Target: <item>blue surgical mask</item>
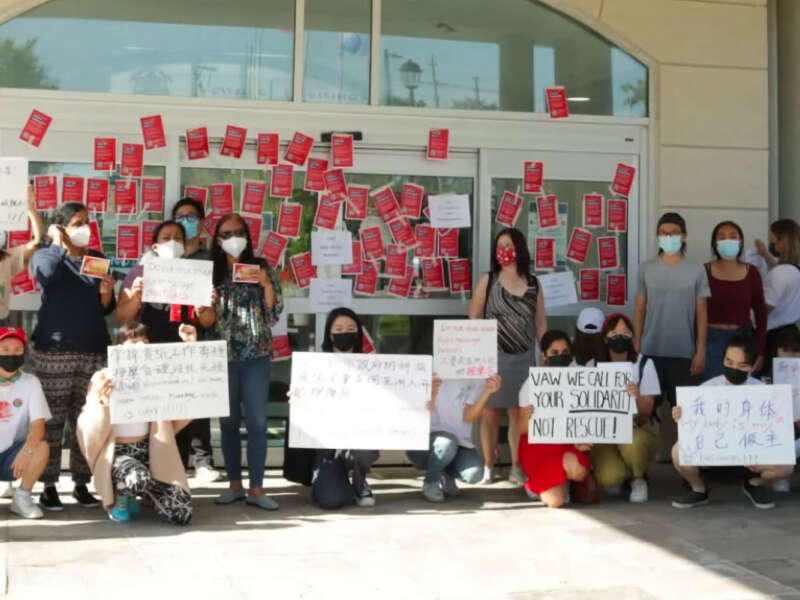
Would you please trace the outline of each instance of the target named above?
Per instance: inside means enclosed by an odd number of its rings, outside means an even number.
[[[716,248],[719,255],[724,259],[732,259],[738,256],[740,249],[740,240],[727,239],[725,240],[716,241]]]
[[[674,255],[681,251],[683,242],[680,235],[660,235],[658,238],[659,247],[666,255]]]
[[[190,239],[196,237],[198,233],[198,220],[195,218],[182,217],[177,219],[177,222],[181,224],[184,228],[186,235],[186,239]]]

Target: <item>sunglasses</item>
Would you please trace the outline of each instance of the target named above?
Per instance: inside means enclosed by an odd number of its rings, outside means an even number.
[[[246,229],[237,229],[233,230],[223,231],[219,232],[218,237],[224,240],[229,239],[233,237],[246,237]]]

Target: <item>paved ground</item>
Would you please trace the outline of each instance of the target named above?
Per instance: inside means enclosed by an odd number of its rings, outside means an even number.
[[[62,515],[34,523],[8,517],[6,501],[0,501],[2,536],[0,570],[6,569],[7,598],[147,599],[152,598],[323,598],[327,600],[389,598],[420,599],[550,599],[605,598],[617,600],[666,599],[800,598],[800,493],[783,496],[777,510],[758,511],[748,504],[733,481],[713,487],[711,506],[688,511],[672,510],[667,501],[678,485],[667,467],[655,468],[650,504],[635,506],[613,498],[596,505],[553,511],[523,499],[521,491],[505,484],[465,489],[460,498],[437,507],[421,500],[421,479],[407,469],[378,469],[372,481],[378,502],[376,508],[325,513],[310,506],[306,490],[290,485],[271,472],[267,484],[282,507],[278,513],[265,513],[241,504],[220,509],[211,502],[221,483],[195,490],[197,508],[192,526],[183,529],[160,524],[145,513],[136,523],[121,525],[109,522],[99,510],[85,510],[70,504]]]

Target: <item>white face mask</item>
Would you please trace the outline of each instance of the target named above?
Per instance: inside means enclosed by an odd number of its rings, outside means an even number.
[[[238,258],[247,246],[247,240],[243,237],[232,237],[222,241],[221,246],[226,253],[235,258]]]
[[[75,228],[66,229],[70,239],[70,240],[75,247],[83,248],[88,246],[91,236],[91,231],[89,225],[85,224]]]
[[[180,242],[176,240],[169,240],[169,241],[162,243],[156,245],[155,253],[162,258],[181,258],[184,253],[184,245]]]

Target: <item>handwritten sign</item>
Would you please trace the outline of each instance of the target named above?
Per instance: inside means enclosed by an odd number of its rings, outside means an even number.
[[[28,225],[27,209],[28,161],[24,158],[0,157],[0,231],[10,231],[27,229]]]
[[[292,356],[289,446],[294,448],[399,450],[414,449],[428,449],[430,414],[426,407],[431,395],[431,356],[413,355],[351,354],[294,352]]]
[[[352,263],[352,236],[350,232],[345,230],[328,230],[324,231],[311,231],[312,264],[317,265],[347,265]]]
[[[793,402],[793,414],[795,421],[800,419],[800,358],[773,358],[773,384],[788,384],[792,386]]]
[[[469,195],[438,195],[428,197],[428,201],[430,212],[430,225],[435,228],[468,228],[471,226],[469,202]]]
[[[610,367],[602,369],[579,367],[532,367],[529,374],[528,391],[528,403],[533,409],[529,424],[529,439],[531,443],[605,443],[624,444],[632,442],[633,426],[632,417],[636,410],[635,399],[628,394],[627,384],[631,377],[630,367]]]
[[[149,256],[144,261],[142,302],[200,306],[211,306],[212,281],[213,265],[212,261],[164,258]]]
[[[227,364],[227,343],[223,341],[207,342],[116,345],[108,348],[108,367],[114,382],[110,405],[111,424],[229,416]]]
[[[578,302],[575,281],[573,271],[566,271],[537,276],[543,294],[544,302],[546,308],[551,308],[573,304]]]
[[[796,460],[793,427],[792,389],[789,385],[724,385],[720,386],[677,387],[677,405],[681,407],[682,414],[678,424],[678,439],[681,464],[689,466],[719,466],[794,465]]]
[[[352,279],[330,278],[313,278],[310,283],[310,289],[309,298],[312,312],[325,314],[338,307],[350,307],[352,303]]]
[[[485,320],[469,319],[467,320],[434,320],[433,353],[434,372],[443,379],[460,379],[475,378],[484,379],[497,373],[497,320]]]

